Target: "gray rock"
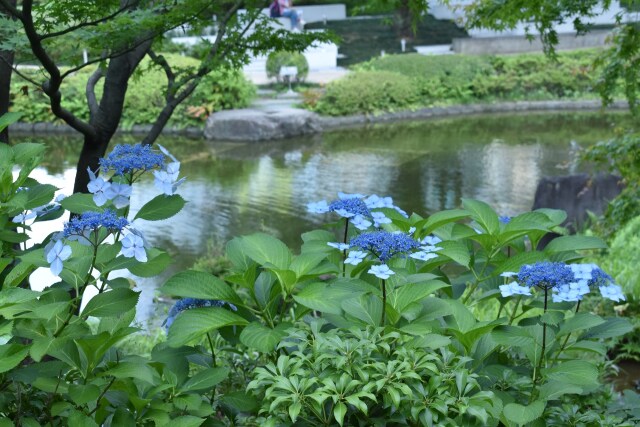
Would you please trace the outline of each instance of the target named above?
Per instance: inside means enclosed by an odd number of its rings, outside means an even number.
[[[318,115],[309,111],[292,108],[279,108],[270,110],[244,109],[223,111],[212,114],[207,121],[204,132],[206,138],[212,140],[243,141],[257,141],[287,138],[307,134],[321,132],[322,128]]]

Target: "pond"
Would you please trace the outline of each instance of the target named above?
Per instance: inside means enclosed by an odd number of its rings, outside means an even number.
[[[187,268],[213,244],[219,246],[235,236],[261,231],[276,235],[294,248],[300,245],[300,234],[322,224],[322,218],[306,212],[307,202],[335,198],[338,191],[391,196],[396,204],[407,211],[424,215],[438,210],[457,207],[462,197],[482,199],[504,215],[514,215],[530,209],[538,180],[544,176],[572,174],[585,169],[578,162],[580,148],[611,137],[613,121],[627,120],[624,116],[593,113],[533,114],[521,115],[493,115],[404,123],[341,131],[289,140],[263,143],[227,143],[164,137],[159,141],[182,161],[182,174],[188,178],[178,192],[189,202],[180,214],[168,221],[142,224],[142,229],[153,245],[168,251],[175,260],[172,271]],[[56,185],[69,195],[81,144],[79,138],[45,138],[29,136],[13,140],[45,141],[50,147],[44,164],[37,171],[36,179]],[[132,213],[158,193],[149,179],[137,185],[132,196]],[[152,313],[153,290],[158,285],[156,281],[143,280],[140,285],[143,290],[139,320],[147,319]],[[134,137],[120,137],[117,143],[136,143]]]

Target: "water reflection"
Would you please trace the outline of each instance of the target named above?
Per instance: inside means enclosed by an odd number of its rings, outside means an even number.
[[[306,202],[334,198],[337,191],[390,195],[403,209],[423,214],[458,206],[462,196],[483,199],[503,214],[513,215],[530,209],[538,180],[543,176],[566,174],[568,165],[575,172],[572,150],[577,145],[585,146],[610,137],[611,116],[588,114],[499,116],[464,118],[371,127],[285,141],[262,143],[219,143],[166,137],[159,141],[183,161],[182,171],[189,178],[179,191],[188,202],[180,214],[167,222],[144,222],[140,225],[153,244],[166,249],[175,257],[177,268],[185,268],[206,251],[208,241],[224,242],[238,235],[262,231],[272,233],[295,247],[299,245],[299,234],[322,223],[322,218],[306,213]],[[79,138],[54,139],[47,140],[50,147],[45,164],[37,172],[42,182],[50,182],[69,192],[72,187],[72,176],[80,145]],[[132,198],[133,213],[158,193],[150,178],[136,186]],[[127,137],[117,142],[135,143],[135,138]]]

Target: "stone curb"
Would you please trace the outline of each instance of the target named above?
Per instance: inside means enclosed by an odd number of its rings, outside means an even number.
[[[337,117],[319,116],[319,123],[323,131],[362,126],[370,124],[385,123],[420,119],[461,116],[478,114],[519,112],[530,111],[592,111],[601,109],[602,105],[600,100],[566,101],[552,100],[554,101],[530,101],[508,102],[492,104],[475,104],[425,108],[413,111],[405,111],[375,115],[360,115]],[[606,108],[611,110],[628,109],[628,103],[624,101],[615,101]]]
[[[475,104],[425,108],[413,111],[405,111],[375,115],[358,115],[335,117],[317,115],[318,132],[376,124],[421,119],[493,113],[503,113],[533,111],[590,111],[602,109],[601,101],[597,100],[565,101],[554,100],[552,101],[529,101],[507,102],[492,104]],[[49,123],[15,123],[9,126],[10,132],[21,133],[34,133],[73,134],[77,132],[68,126]],[[191,127],[185,128],[168,127],[163,130],[163,135],[176,135],[192,137],[204,137],[204,128]],[[138,125],[126,130],[119,129],[118,134],[145,135],[150,129],[151,125]],[[606,108],[613,110],[628,109],[628,103],[624,101],[616,101]]]

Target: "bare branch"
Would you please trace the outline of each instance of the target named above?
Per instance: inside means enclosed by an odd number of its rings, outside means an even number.
[[[72,32],[85,27],[96,26],[112,19],[124,12],[132,8],[129,4],[117,10],[111,14],[96,20],[84,22],[64,29],[56,32],[41,35],[40,38],[41,41],[50,38],[58,37]]]
[[[40,83],[24,74],[17,69],[17,66],[8,61],[7,60],[4,56],[0,56],[0,59],[11,68],[13,72],[15,72],[18,76],[32,84],[38,87],[42,86],[41,85]]]
[[[95,86],[104,75],[103,69],[99,66],[90,77],[87,82],[86,87],[86,95],[90,116],[93,117],[98,109],[99,106],[97,100],[95,92]]]

